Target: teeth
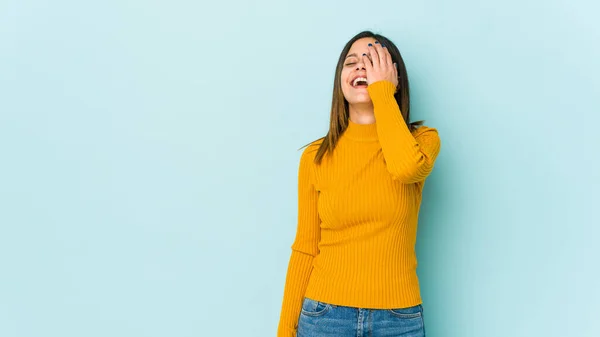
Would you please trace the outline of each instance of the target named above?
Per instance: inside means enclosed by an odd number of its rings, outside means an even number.
[[[360,77],[356,78],[353,82],[353,86],[356,86],[358,81],[362,81],[361,80],[365,82],[367,81],[367,79],[363,77]]]

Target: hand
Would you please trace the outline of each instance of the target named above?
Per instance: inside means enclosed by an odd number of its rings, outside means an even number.
[[[367,78],[367,84],[369,85],[375,82],[383,80],[387,80],[393,83],[396,88],[398,84],[397,64],[392,62],[391,55],[386,47],[382,47],[380,43],[377,42],[369,46],[369,54],[362,56],[366,68]]]

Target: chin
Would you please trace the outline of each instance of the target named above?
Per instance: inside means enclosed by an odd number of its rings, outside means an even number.
[[[351,104],[367,104],[372,103],[369,95],[367,94],[366,96],[364,95],[355,96],[350,99],[347,99],[348,103]]]

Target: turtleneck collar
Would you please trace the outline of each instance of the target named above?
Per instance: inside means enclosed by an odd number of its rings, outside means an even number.
[[[344,131],[344,136],[351,139],[361,141],[371,141],[378,140],[377,130],[376,127],[376,123],[368,124],[358,124],[351,121],[353,120],[348,119],[348,128]]]

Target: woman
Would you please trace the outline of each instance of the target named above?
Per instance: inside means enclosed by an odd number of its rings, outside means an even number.
[[[288,268],[277,336],[412,336],[425,336],[422,302],[416,270],[417,262],[415,250],[418,214],[425,180],[432,170],[441,146],[437,130],[409,120],[409,89],[406,69],[397,47],[385,37],[366,31],[355,36],[347,43],[340,56],[335,75],[330,127],[326,136],[308,145],[301,155],[298,182],[298,216],[297,231]]]

